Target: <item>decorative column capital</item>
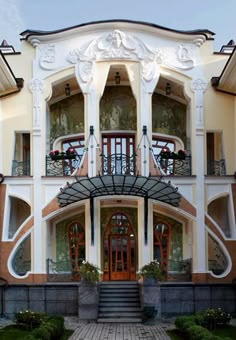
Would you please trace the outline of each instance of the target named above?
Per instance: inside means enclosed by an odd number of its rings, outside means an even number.
[[[28,88],[29,86],[29,89],[32,93],[36,91],[43,92],[43,89],[44,85],[42,80],[37,78],[33,78],[29,83]]]
[[[190,85],[192,91],[194,92],[198,91],[202,92],[206,92],[205,91],[207,87],[207,83],[202,79],[199,78],[197,79],[192,80],[191,85],[191,87]]]

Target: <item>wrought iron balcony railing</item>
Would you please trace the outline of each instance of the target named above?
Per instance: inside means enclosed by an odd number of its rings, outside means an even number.
[[[214,160],[207,160],[207,175],[219,176],[223,176],[227,174],[226,173],[225,161],[226,160],[222,159],[218,161]]]
[[[30,161],[21,161],[13,160],[12,163],[12,176],[30,176]]]
[[[117,174],[128,175],[135,175],[135,169],[136,155],[128,156],[124,154],[113,154],[109,156],[101,155],[102,162],[102,166],[101,173],[104,175],[113,175]]]
[[[62,159],[52,159],[51,156],[46,156],[46,176],[71,176],[75,169],[79,167],[82,157],[83,156],[75,155],[72,159],[71,157],[67,158],[66,156]]]
[[[170,176],[191,176],[192,172],[191,165],[191,156],[186,154],[185,158],[180,158],[176,159],[170,158],[162,158],[160,154],[159,155],[155,155],[156,161],[157,163],[160,167],[165,175]]]

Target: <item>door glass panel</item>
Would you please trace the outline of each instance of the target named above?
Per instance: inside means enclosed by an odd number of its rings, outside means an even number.
[[[125,238],[123,238],[123,264],[124,270],[126,273],[128,269],[127,266],[127,239]]]
[[[123,137],[111,136],[103,137],[102,147],[103,163],[103,174],[134,174],[134,166],[135,162],[133,157],[134,155],[134,137],[128,136]]]

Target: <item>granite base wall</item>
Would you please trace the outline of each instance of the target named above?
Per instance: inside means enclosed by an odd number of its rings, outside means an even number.
[[[9,285],[6,287],[0,285],[0,316],[6,316],[9,318],[14,318],[14,314],[18,311],[28,309],[36,311],[45,312],[51,314],[58,314],[66,316],[78,316],[78,312],[80,307],[79,300],[80,283],[66,284],[62,283],[60,284],[32,285]],[[180,283],[160,283],[161,317],[168,317],[197,312],[205,309],[211,307],[215,308],[220,307],[236,316],[236,290],[234,286],[229,284],[200,284],[188,283],[184,284]],[[94,301],[91,302],[94,306]]]
[[[0,312],[2,316],[6,316],[9,318],[14,318],[14,314],[19,311],[29,309],[34,311],[43,312],[50,314],[56,314],[68,316],[78,315],[78,308],[79,284],[68,285],[64,284],[58,284],[56,285],[10,285],[6,287],[0,286]]]
[[[185,314],[189,314],[197,312],[204,310],[208,308],[222,308],[227,312],[236,315],[236,290],[234,285],[228,284],[185,284],[161,283],[161,307],[162,317],[170,317]]]

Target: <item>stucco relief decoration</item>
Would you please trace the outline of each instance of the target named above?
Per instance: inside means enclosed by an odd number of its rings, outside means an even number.
[[[43,90],[43,84],[42,80],[38,79],[39,78],[35,78],[31,80],[29,84],[29,88],[31,92],[37,91],[42,92]]]
[[[81,80],[86,83],[92,80],[94,71],[94,62],[99,60],[114,59],[135,59],[141,61],[143,79],[150,82],[155,74],[155,66],[157,61],[160,61],[160,52],[157,59],[156,53],[152,51],[143,43],[138,39],[119,30],[113,30],[112,32],[86,44],[81,47],[70,52],[67,59],[70,62],[74,64],[78,63],[79,73]]]
[[[94,72],[94,62],[96,61],[110,59],[132,59],[140,61],[142,69],[142,76],[143,80],[149,82],[155,77],[157,64],[163,64],[173,68],[183,70],[188,70],[194,67],[194,60],[192,57],[192,52],[191,47],[183,44],[177,47],[166,48],[165,50],[160,48],[152,49],[148,47],[139,39],[131,35],[119,30],[113,30],[113,31],[97,39],[85,44],[81,47],[70,52],[67,58],[68,61],[73,64],[78,64],[78,71],[82,82],[87,83],[93,80]]]
[[[207,87],[207,83],[203,80],[199,78],[200,79],[193,80],[191,84],[191,87],[192,91],[198,91],[205,92],[205,91]]]
[[[195,92],[195,101],[196,119],[196,124],[197,126],[202,128],[203,126],[203,94],[205,91],[207,87],[207,83],[203,80],[199,78],[192,81],[191,86],[192,91]]]
[[[42,80],[38,79],[39,78],[35,78],[31,80],[29,84],[29,90],[32,92],[33,96],[33,118],[34,128],[37,127],[39,127],[40,123],[40,108],[41,98],[41,94],[43,91],[43,84]]]
[[[177,59],[181,64],[182,68],[187,69],[189,69],[193,68],[194,64],[194,60],[191,57],[191,49],[189,47],[181,45],[179,45],[177,49]]]
[[[40,67],[46,70],[51,70],[55,68],[56,67],[55,62],[56,64],[56,46],[52,44],[48,44],[45,48],[42,49],[41,54],[39,61]]]

